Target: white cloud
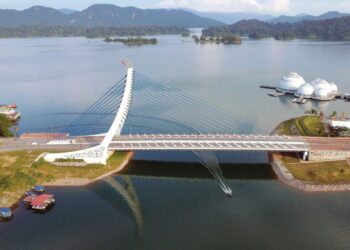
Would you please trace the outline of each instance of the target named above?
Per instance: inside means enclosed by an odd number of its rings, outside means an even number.
[[[278,13],[285,12],[289,10],[290,0],[162,0],[158,3],[158,7],[165,8],[188,8],[200,11],[223,12],[246,12],[269,13]]]

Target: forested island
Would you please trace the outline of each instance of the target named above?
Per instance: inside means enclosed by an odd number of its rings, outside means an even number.
[[[277,40],[306,39],[336,40],[341,41],[350,41],[350,17],[341,17],[332,19],[313,21],[305,21],[294,23],[272,23],[255,20],[246,20],[240,21],[234,24],[218,27],[213,27],[203,30],[203,36],[217,36],[221,34],[228,34],[226,33],[241,35],[246,35],[253,39],[259,39],[273,37]]]
[[[137,27],[87,27],[65,26],[21,26],[19,27],[0,27],[0,38],[15,38],[38,37],[79,37],[96,38],[100,38],[110,36],[140,36],[151,35],[174,34],[182,34],[188,32],[188,28],[182,27],[161,27],[157,26]]]
[[[208,36],[204,35],[202,35],[199,37],[195,35],[193,36],[192,37],[196,43],[203,44],[207,43],[228,44],[241,44],[242,42],[241,37],[237,35],[230,33],[225,32],[227,33],[222,33]]]
[[[108,43],[113,42],[117,42],[122,43],[125,45],[142,45],[151,44],[155,45],[158,42],[156,38],[152,38],[150,39],[141,37],[137,37],[119,38],[115,38],[113,39],[109,37],[107,37],[103,40]]]

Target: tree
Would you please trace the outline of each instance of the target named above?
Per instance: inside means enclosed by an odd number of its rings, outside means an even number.
[[[333,111],[331,116],[334,117],[338,116],[337,115],[337,112],[335,111]]]
[[[1,114],[0,115],[0,137],[12,137],[13,135],[13,134],[10,129],[12,127],[12,123],[5,115]]]

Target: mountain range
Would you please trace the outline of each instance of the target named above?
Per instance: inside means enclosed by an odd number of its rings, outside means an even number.
[[[163,26],[199,27],[220,26],[224,23],[209,18],[201,17],[188,11],[173,9],[141,9],[134,7],[120,7],[109,4],[97,4],[81,11],[77,11],[66,9],[57,10],[52,8],[38,6],[34,6],[28,9],[22,11],[14,10],[0,9],[0,26],[5,27],[32,26],[68,26],[91,27],[103,27],[142,26]]]
[[[273,19],[269,20],[268,21],[268,22],[275,23],[295,23],[303,21],[314,21],[325,20],[330,19],[343,17],[348,16],[350,16],[350,14],[337,12],[338,11],[331,11],[318,16],[303,14],[295,16],[287,16],[283,15]]]
[[[40,26],[58,26],[93,27],[120,27],[133,26],[137,27],[144,26],[155,26],[166,27],[170,26],[189,27],[198,27],[221,26],[225,24],[232,24],[242,20],[250,20],[254,19],[271,23],[295,23],[303,21],[313,21],[324,20],[346,16],[350,16],[350,14],[333,11],[317,16],[303,14],[295,16],[288,16],[284,15],[274,18],[273,16],[240,12],[227,13],[211,12],[200,12],[189,9],[141,9],[134,7],[120,7],[109,4],[95,4],[82,11],[67,9],[55,9],[47,7],[35,6],[22,11],[4,9],[0,9],[0,27]]]
[[[254,20],[252,19],[274,23],[295,23],[305,21],[313,21],[324,20],[342,17],[350,15],[346,13],[341,13],[337,11],[331,11],[318,16],[316,16],[305,14],[301,14],[294,16],[289,16],[283,15],[276,17],[269,15],[258,14],[243,12],[234,12],[230,13],[214,12],[199,12],[194,10],[188,9],[183,9],[193,13],[199,16],[204,17],[211,18],[222,22],[226,24],[232,24],[244,20]]]
[[[233,12],[229,13],[217,12],[201,12],[190,9],[182,9],[184,10],[192,13],[202,17],[210,18],[216,20],[217,20],[226,24],[232,24],[242,20],[246,20],[255,19],[265,21],[265,20],[269,20],[274,18],[274,16],[251,13],[245,12]]]

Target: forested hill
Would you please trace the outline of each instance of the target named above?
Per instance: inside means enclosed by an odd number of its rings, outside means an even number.
[[[35,6],[22,11],[12,10],[0,9],[0,27],[40,26],[65,26],[88,27],[111,27],[140,26],[160,26],[164,27],[169,26],[192,27],[204,27],[224,25],[220,22],[209,18],[205,18],[183,10],[149,9],[140,9],[133,7],[120,7],[108,4],[96,4],[82,11],[74,12],[70,14],[65,14],[58,10],[40,6]]]
[[[342,40],[350,40],[350,17],[340,17],[331,19],[315,21],[306,21],[295,23],[271,23],[255,20],[244,20],[228,26],[214,27],[210,28],[203,31],[204,35],[209,36],[213,36],[224,33],[232,33],[242,35],[247,35],[251,38],[255,38],[257,39],[270,37],[274,37],[277,39],[295,39],[293,38],[307,39]]]

